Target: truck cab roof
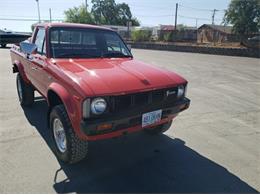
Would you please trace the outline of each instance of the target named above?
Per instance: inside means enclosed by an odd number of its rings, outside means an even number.
[[[69,23],[41,23],[34,25],[37,27],[51,28],[49,27],[64,27],[79,28],[88,28],[97,29],[106,30],[113,31],[112,29],[100,26],[87,24],[70,23]]]

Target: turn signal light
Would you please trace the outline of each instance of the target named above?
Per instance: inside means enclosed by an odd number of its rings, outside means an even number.
[[[111,129],[112,128],[112,124],[100,124],[102,125],[98,125],[97,128],[98,131],[102,130]]]

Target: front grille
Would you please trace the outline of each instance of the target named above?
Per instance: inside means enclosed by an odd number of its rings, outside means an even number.
[[[143,107],[154,104],[168,103],[173,102],[176,100],[177,92],[177,87],[173,88],[169,88],[156,90],[145,92],[130,94],[110,97],[110,104],[109,102],[110,108],[110,113],[118,112],[136,108],[141,107]]]

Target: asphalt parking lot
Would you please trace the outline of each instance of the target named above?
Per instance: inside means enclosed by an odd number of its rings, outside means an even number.
[[[90,143],[90,152],[88,158],[79,164],[69,166],[58,162],[51,150],[51,145],[46,125],[47,103],[38,97],[32,109],[22,108],[19,104],[16,92],[15,77],[12,73],[9,53],[9,49],[0,49],[0,193],[132,193],[255,193],[260,191],[260,60],[255,58],[220,56],[200,54],[145,50],[133,50],[135,58],[179,73],[189,81],[187,96],[191,99],[191,107],[176,118],[170,130],[161,136],[150,136],[143,133],[139,133],[122,138]]]

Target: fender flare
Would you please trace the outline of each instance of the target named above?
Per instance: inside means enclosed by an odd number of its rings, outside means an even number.
[[[46,97],[48,104],[49,105],[48,93],[51,91],[55,92],[58,95],[62,102],[67,112],[69,118],[71,122],[73,128],[76,134],[80,137],[80,136],[84,136],[80,130],[80,127],[78,122],[77,121],[77,110],[75,102],[72,101],[75,100],[73,95],[70,94],[66,89],[66,88],[61,85],[57,83],[52,83],[48,88],[47,93],[47,97]],[[51,107],[49,106],[49,107],[47,114],[47,123],[48,129],[50,126],[49,115],[51,111]]]
[[[65,107],[67,112],[68,112],[69,117],[75,115],[75,109],[73,105],[75,104],[72,102],[73,98],[67,90],[61,85],[57,83],[52,83],[48,88],[47,93],[47,97],[48,105],[51,105],[49,104],[48,93],[51,91],[55,92],[60,98]]]

